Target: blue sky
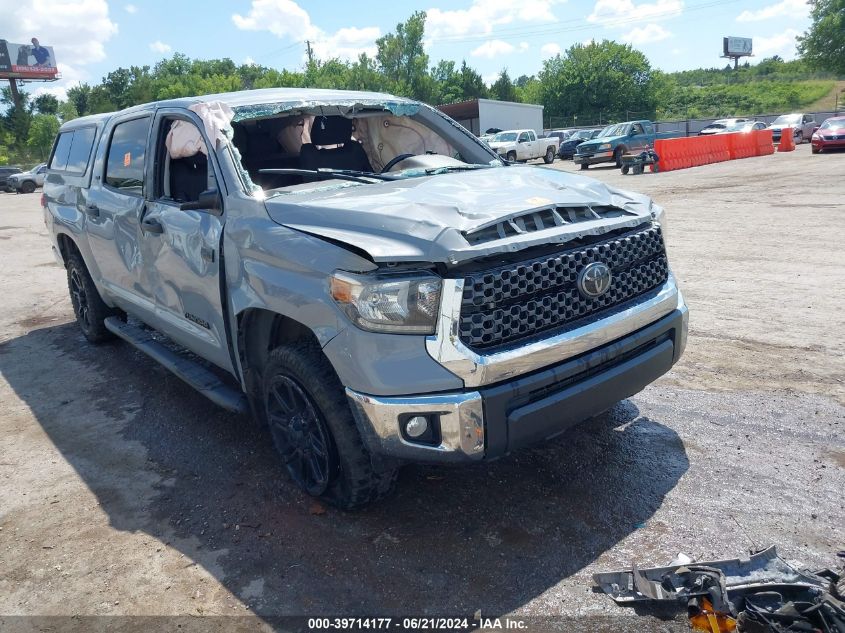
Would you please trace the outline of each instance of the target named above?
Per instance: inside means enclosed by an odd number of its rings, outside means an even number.
[[[100,0],[29,0],[0,0],[0,15],[4,16],[0,37],[17,43],[38,36],[42,44],[54,46],[63,80],[39,88],[61,95],[66,88],[80,81],[95,82],[118,66],[151,64],[177,51],[198,58],[230,57],[238,63],[253,62],[272,67],[295,69],[303,65],[306,39],[310,39],[318,57],[356,57],[360,51],[374,51],[374,41],[416,10],[428,11],[426,47],[432,63],[441,59],[466,60],[490,83],[504,66],[513,77],[536,73],[545,59],[575,43],[606,38],[630,42],[648,56],[654,66],[668,71],[720,65],[721,38],[726,35],[753,37],[756,60],[776,54],[788,59],[795,56],[794,37],[809,26],[809,8],[804,0],[475,0],[383,2],[364,1],[355,6],[349,0],[312,2],[288,0],[232,0],[225,2],[142,0],[123,2]]]

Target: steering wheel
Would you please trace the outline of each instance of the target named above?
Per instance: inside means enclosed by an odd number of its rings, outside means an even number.
[[[400,162],[408,158],[416,156],[415,154],[409,153],[404,153],[396,156],[389,161],[382,169],[380,173],[384,174],[385,173],[390,171],[390,169]]]

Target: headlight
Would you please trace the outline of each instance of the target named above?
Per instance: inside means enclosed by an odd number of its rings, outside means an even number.
[[[822,137],[816,133],[813,133],[811,139],[812,140],[818,140]]]
[[[611,149],[611,145],[608,143],[604,143],[606,144],[600,144],[597,149],[598,150],[607,150]]]
[[[434,334],[440,301],[441,279],[429,273],[423,272],[401,275],[357,275],[337,271],[331,278],[331,295],[353,323],[362,329],[369,331],[414,334]]]

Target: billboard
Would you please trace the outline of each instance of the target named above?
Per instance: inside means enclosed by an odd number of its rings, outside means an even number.
[[[29,44],[19,44],[0,40],[0,79],[12,78],[27,79],[56,79],[58,73],[55,57],[52,46],[42,46],[36,38],[32,38]]]
[[[745,38],[729,36],[723,38],[723,46],[724,56],[729,57],[748,56],[752,55],[752,38]]]

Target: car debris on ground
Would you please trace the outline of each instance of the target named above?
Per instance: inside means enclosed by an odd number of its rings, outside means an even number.
[[[610,595],[617,604],[623,605],[673,603],[686,604],[692,630],[714,633],[732,632],[743,633],[769,633],[806,632],[845,633],[845,575],[826,569],[812,572],[795,568],[778,555],[775,545],[751,555],[749,558],[696,563],[683,555],[667,567],[640,569],[634,564],[631,570],[593,574],[593,580],[598,590]]]

